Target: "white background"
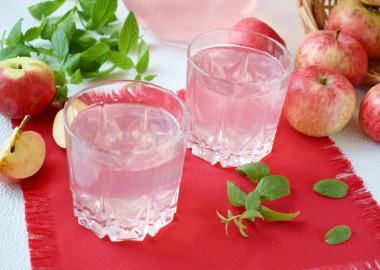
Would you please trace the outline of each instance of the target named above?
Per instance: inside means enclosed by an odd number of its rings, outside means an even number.
[[[9,270],[16,269],[30,269],[30,260],[28,248],[27,235],[24,213],[24,201],[22,192],[18,184],[12,184],[0,183],[0,270],[5,269]],[[380,202],[380,145],[370,140],[361,130],[357,118],[357,112],[345,128],[331,137],[350,160],[356,173],[363,178],[365,185],[371,192],[376,200]],[[185,87],[186,69],[186,50],[162,45],[147,34],[144,38],[150,49],[150,67],[147,74],[159,74],[152,82],[172,90],[177,90]],[[303,36],[303,30],[297,14],[296,0],[261,0],[255,16],[266,22],[274,28],[285,41],[290,51],[294,54],[297,45]],[[38,22],[30,16],[26,7],[40,1],[33,0],[0,0],[0,35],[5,31],[9,31],[19,18],[23,18],[23,30],[33,26],[37,26]],[[11,130],[11,122],[0,115],[0,143],[4,141]],[[123,72],[117,72],[106,78],[133,78],[134,75]],[[124,20],[128,12],[120,2],[117,14],[120,19]],[[358,105],[367,89],[357,89]],[[76,92],[79,88],[70,88],[70,94]],[[69,1],[64,5],[71,5],[73,0]],[[61,10],[65,10],[64,6]]]

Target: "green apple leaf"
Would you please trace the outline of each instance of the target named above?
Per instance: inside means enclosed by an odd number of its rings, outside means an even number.
[[[259,206],[261,202],[258,194],[255,189],[247,195],[245,205],[246,210],[256,210]]]

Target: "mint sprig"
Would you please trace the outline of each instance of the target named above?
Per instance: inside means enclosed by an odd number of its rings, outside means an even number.
[[[120,23],[115,14],[117,7],[117,0],[75,0],[72,8],[66,11],[63,16],[56,18],[52,16],[67,0],[53,0],[51,1],[44,1],[32,6],[28,7],[30,14],[35,18],[40,21],[39,25],[30,28],[22,32],[22,19],[18,20],[5,38],[5,32],[0,43],[0,61],[19,56],[37,57],[49,64],[51,68],[59,66],[58,70],[52,70],[56,76],[56,93],[55,102],[62,104],[67,98],[68,84],[79,84],[85,79],[107,75],[116,69],[128,70],[135,69],[137,73],[134,79],[150,81],[155,78],[155,75],[142,76],[147,71],[149,63],[149,51],[148,47],[140,35],[138,24],[134,14],[130,12],[124,23]],[[135,63],[129,54],[137,47]],[[43,47],[37,43],[40,39],[48,41],[47,45]]]
[[[217,211],[218,216],[225,225],[226,233],[228,236],[228,226],[231,221],[237,226],[242,236],[249,237],[249,236],[244,230],[248,227],[242,223],[246,220],[254,222],[256,218],[272,221],[280,221],[292,219],[299,215],[300,211],[293,213],[283,213],[272,210],[262,205],[261,202],[272,201],[290,194],[290,188],[289,183],[286,177],[279,175],[269,175],[269,167],[263,163],[259,162],[257,163],[250,163],[242,166],[237,169],[238,172],[249,177],[250,180],[254,182],[258,181],[258,184],[254,190],[247,194],[243,191],[233,182],[227,180],[227,191],[228,199],[231,205],[237,207],[244,207],[245,211],[241,214],[237,215],[233,215],[231,210],[228,210],[226,218]]]

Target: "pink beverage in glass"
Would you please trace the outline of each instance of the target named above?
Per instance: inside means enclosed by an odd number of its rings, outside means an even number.
[[[167,43],[187,45],[194,37],[203,32],[218,29],[231,27],[237,22],[245,17],[252,17],[256,11],[258,0],[195,0],[191,1],[175,0],[123,0],[126,7],[133,12],[138,17],[139,23],[158,39]]]
[[[188,61],[186,103],[191,115],[190,136],[188,147],[192,147],[192,153],[214,164],[220,162],[223,167],[236,167],[252,161],[258,161],[271,152],[286,92],[293,63],[290,53],[281,45],[265,36],[255,33],[236,30],[218,30],[201,35],[192,42],[188,50]],[[233,44],[234,39],[228,40],[227,35],[231,32],[236,33],[228,37],[235,37],[237,42],[242,39],[238,35],[254,35],[257,42],[252,43],[253,47],[249,47]]]
[[[160,229],[173,220],[173,216],[176,210],[179,188],[185,153],[185,139],[188,117],[184,104],[171,92],[149,84],[128,86],[126,81],[120,82],[105,83],[91,87],[73,98],[66,106],[65,113],[68,158],[70,171],[70,182],[74,205],[74,213],[78,218],[79,223],[92,231],[101,238],[107,235],[112,241],[131,240],[143,240],[147,234],[154,236]]]

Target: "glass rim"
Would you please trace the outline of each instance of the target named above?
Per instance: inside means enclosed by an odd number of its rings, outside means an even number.
[[[205,32],[198,35],[192,39],[188,46],[187,51],[187,58],[196,69],[206,76],[218,81],[232,85],[268,85],[276,83],[280,81],[290,75],[293,71],[295,63],[295,60],[289,50],[279,42],[272,38],[263,34],[253,31],[245,30],[241,29],[226,28],[222,29],[218,29]],[[265,38],[272,41],[274,43],[281,49],[290,61],[289,67],[285,70],[283,74],[278,77],[271,79],[267,81],[259,82],[232,82],[228,80],[221,78],[215,76],[207,72],[198,66],[193,60],[191,53],[191,49],[197,40],[204,36],[215,33],[220,32],[231,32],[229,31],[237,32],[254,34]],[[250,49],[255,49],[248,46],[224,42],[220,42],[219,45],[230,45]],[[209,48],[213,47],[213,45],[202,48]]]
[[[164,144],[162,148],[159,147],[154,149],[150,149],[133,154],[136,155],[140,155],[149,153],[154,150],[155,151],[158,149],[162,149],[173,146],[179,141],[182,136],[186,136],[186,131],[188,127],[190,119],[190,115],[186,106],[183,100],[177,95],[172,91],[158,85],[147,82],[135,80],[125,80],[112,80],[99,82],[88,86],[79,91],[71,97],[69,98],[64,107],[63,116],[64,127],[67,132],[70,136],[72,138],[83,146],[94,150],[103,153],[127,157],[131,155],[130,153],[124,153],[113,150],[107,150],[94,145],[87,142],[79,138],[73,131],[69,125],[67,117],[68,109],[74,100],[78,99],[82,94],[88,92],[101,86],[125,83],[136,83],[148,86],[168,94],[174,98],[179,104],[184,113],[183,114],[184,119],[181,124],[178,120],[180,129],[178,133],[175,138]]]

